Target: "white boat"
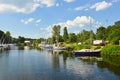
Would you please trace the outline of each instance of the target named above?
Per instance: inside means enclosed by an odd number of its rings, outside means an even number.
[[[67,48],[63,47],[59,46],[61,47],[53,47],[54,50],[65,50]]]
[[[24,46],[25,51],[26,50],[29,50],[31,48],[28,46]]]
[[[53,45],[51,44],[46,44],[44,47],[44,49],[52,50],[53,49]]]
[[[60,44],[54,44],[53,49],[56,50],[65,50],[66,48],[61,46]]]

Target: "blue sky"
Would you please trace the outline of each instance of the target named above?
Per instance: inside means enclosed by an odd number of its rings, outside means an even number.
[[[120,0],[0,0],[0,30],[5,31],[3,32],[10,31],[11,35],[11,36],[15,37],[22,36],[30,38],[38,38],[42,37],[46,38],[51,36],[52,29],[53,25],[61,25],[61,35],[63,30],[63,28],[66,26],[68,29],[68,33],[73,32],[77,33],[84,29],[89,30],[90,30],[90,19],[92,23],[92,29],[95,32],[98,27],[102,25],[103,26],[113,25],[116,21],[120,20]]]

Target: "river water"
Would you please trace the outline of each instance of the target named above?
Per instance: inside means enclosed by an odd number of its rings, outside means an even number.
[[[95,57],[91,58],[87,58],[73,57],[71,53],[55,51],[49,51],[41,50],[43,51],[31,49],[33,50],[13,50],[5,51],[0,53],[0,80],[120,80],[120,66],[115,66],[108,63],[100,59]]]

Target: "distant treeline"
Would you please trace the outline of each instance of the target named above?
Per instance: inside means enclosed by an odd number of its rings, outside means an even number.
[[[61,26],[59,25],[54,25],[52,29],[53,30],[52,33],[52,37],[51,37],[47,39],[41,38],[37,39],[27,38],[20,36],[17,38],[12,38],[12,36],[11,36],[9,31],[8,30],[5,34],[4,32],[0,30],[0,42],[3,43],[15,42],[16,43],[24,43],[25,40],[28,40],[35,44],[37,44],[44,40],[45,40],[50,43],[62,42],[71,43],[76,43],[80,42],[84,44],[90,44],[90,32],[91,34],[92,40],[103,40],[109,42],[111,44],[119,44],[120,36],[120,21],[118,21],[113,24],[115,25],[106,26],[108,27],[100,26],[97,30],[95,34],[91,29],[91,31],[83,30],[78,33],[79,34],[72,33],[68,33],[67,28],[68,27],[64,27],[63,31],[63,35],[60,34],[61,28]]]
[[[61,26],[59,25],[57,25],[53,26],[52,38],[48,38],[48,41],[54,43],[57,41],[58,42],[66,42],[73,43],[80,42],[85,44],[89,44],[90,42],[90,32],[91,34],[92,40],[103,40],[110,43],[111,44],[119,44],[120,36],[120,21],[116,21],[114,25],[108,26],[107,27],[101,26],[97,29],[96,33],[95,33],[91,30],[92,31],[83,30],[78,33],[79,34],[72,33],[68,33],[67,28],[68,27],[64,27],[63,34],[64,35],[60,35],[60,30]]]

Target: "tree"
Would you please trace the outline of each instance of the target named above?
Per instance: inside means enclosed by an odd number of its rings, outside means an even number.
[[[70,33],[69,36],[69,42],[73,42],[71,43],[77,42],[77,37],[75,33]]]
[[[60,40],[60,27],[61,29],[60,25],[56,25],[52,28],[53,32],[51,33],[53,33],[52,37],[55,38],[55,41],[52,42],[59,42]]]
[[[100,39],[105,40],[106,39],[105,32],[106,28],[102,26],[98,28],[97,31],[96,35],[96,39]]]
[[[6,34],[6,36],[10,36],[11,35],[9,31],[7,31]]]
[[[4,32],[0,30],[0,45],[3,41],[4,35]]]
[[[23,43],[24,43],[25,39],[24,37],[19,36],[18,38],[18,42]]]
[[[108,41],[109,39],[110,43],[115,44],[119,44],[120,36],[120,21],[118,21],[114,23],[116,24],[112,25],[114,26],[108,27],[110,31],[108,35]]]
[[[11,35],[9,31],[7,31],[6,34],[6,38],[5,39],[6,43],[10,43],[11,41]]]
[[[110,35],[108,39],[109,39],[109,41],[113,44],[119,44],[120,36],[120,29],[116,30],[114,30]]]
[[[68,39],[68,36],[67,27],[64,27],[64,31],[63,38],[66,43]]]

